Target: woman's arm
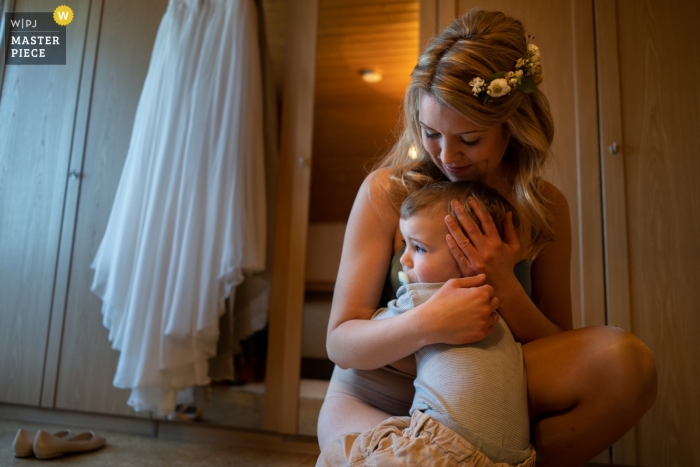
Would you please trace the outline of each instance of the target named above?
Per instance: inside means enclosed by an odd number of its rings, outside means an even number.
[[[379,302],[394,248],[394,240],[399,222],[399,214],[390,201],[384,188],[389,181],[387,169],[381,169],[369,175],[360,189],[351,212],[345,236],[339,271],[335,287],[327,338],[328,357],[342,368],[373,369],[392,363],[413,353],[424,346],[436,342],[463,343],[481,340],[493,331],[491,313],[498,305],[491,287],[483,284],[484,276],[451,280],[427,302],[396,317],[375,321],[370,320]]]
[[[513,273],[513,267],[519,251],[519,242],[512,223],[508,222],[504,230],[505,239],[501,240],[489,215],[479,210],[476,204],[472,205],[484,228],[483,234],[473,220],[465,212],[457,218],[468,234],[469,242],[457,226],[448,222],[448,227],[453,238],[451,245],[453,253],[465,270],[487,273],[487,283],[492,285],[500,302],[499,311],[508,324],[516,340],[524,343],[572,328],[570,281],[571,234],[568,205],[563,193],[547,182],[544,195],[549,200],[553,216],[554,240],[546,245],[534,261],[532,267],[532,300],[526,293]]]

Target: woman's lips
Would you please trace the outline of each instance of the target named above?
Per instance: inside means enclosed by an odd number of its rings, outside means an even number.
[[[453,174],[457,174],[462,173],[468,170],[471,166],[469,165],[459,167],[453,166],[444,165],[445,169],[449,172]]]

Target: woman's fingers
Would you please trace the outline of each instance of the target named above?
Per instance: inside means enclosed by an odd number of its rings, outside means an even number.
[[[435,309],[439,309],[440,313],[434,314],[430,320],[431,326],[435,326],[436,331],[432,337],[433,341],[450,344],[464,344],[479,341],[489,336],[493,331],[499,317],[493,314],[499,305],[493,287],[485,283],[485,274],[480,274],[476,276],[451,279],[437,292],[430,299],[435,305]]]
[[[452,282],[456,287],[463,288],[467,288],[483,286],[486,278],[485,274],[479,274],[469,277],[465,277],[452,279],[448,282]],[[490,297],[493,297],[494,293],[493,288],[489,286],[485,286],[487,291],[490,291]]]
[[[471,263],[468,258],[465,254],[462,248],[466,246],[460,246],[451,234],[446,235],[446,241],[449,249],[452,255],[457,263],[460,270],[462,276],[473,276],[475,271],[473,271],[471,267]]]
[[[500,304],[499,300],[495,295],[491,298],[490,307],[493,311],[494,309],[494,312],[499,308]]]
[[[467,257],[469,254],[469,249],[471,245],[470,239],[467,236],[458,223],[451,215],[447,215],[445,218],[446,225],[450,234],[458,246],[463,252]]]
[[[503,241],[517,253],[520,248],[520,244],[516,229],[513,223],[513,213],[509,211],[507,214],[506,219],[504,223],[504,237]]]
[[[492,237],[495,235],[496,238],[500,238],[497,227],[496,226],[491,215],[486,211],[482,209],[480,205],[476,200],[476,199],[470,196],[468,199],[468,202],[472,210],[475,214],[481,224],[481,228],[483,231],[483,235],[487,237]],[[462,209],[463,213],[465,211]]]
[[[453,219],[454,225],[453,229],[460,230],[461,235],[467,240],[467,244],[472,243],[478,250],[483,243],[484,236],[476,222],[474,220],[466,211],[458,201],[454,200],[452,202],[454,211],[457,217],[457,221]],[[458,242],[459,243],[459,237],[450,227],[448,222],[448,228]],[[457,222],[458,221],[466,235],[464,235],[458,227]]]

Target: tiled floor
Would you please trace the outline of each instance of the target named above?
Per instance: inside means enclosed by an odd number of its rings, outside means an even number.
[[[111,467],[123,466],[168,467],[186,466],[199,467],[237,466],[244,467],[311,467],[315,465],[316,457],[303,454],[287,453],[218,445],[191,443],[100,431],[96,433],[106,438],[108,444],[103,448],[94,452],[70,455],[48,461],[43,461],[32,458],[17,459],[13,456],[12,443],[18,429],[35,430],[41,429],[52,433],[64,428],[49,425],[5,420],[0,420],[0,466],[43,467],[50,465],[69,465]]]

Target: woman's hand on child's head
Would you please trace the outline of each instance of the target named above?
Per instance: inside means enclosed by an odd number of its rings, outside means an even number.
[[[459,203],[453,202],[455,212],[457,216],[456,220],[448,215],[445,219],[449,233],[447,237],[447,242],[451,252],[458,264],[461,272],[465,277],[485,273],[489,284],[497,286],[501,278],[511,276],[520,251],[520,244],[517,233],[512,221],[512,213],[509,212],[503,225],[504,238],[501,239],[493,219],[489,213],[481,209],[477,201],[470,197],[469,204],[482,225],[483,232],[475,221],[462,207]]]
[[[485,283],[485,276],[481,274],[476,276],[448,280],[426,303],[431,305],[425,308],[425,328],[430,335],[429,339],[430,343],[443,343],[457,345],[472,343],[482,340],[491,334],[499,318],[496,312],[499,305],[498,299],[495,295],[493,287]]]

